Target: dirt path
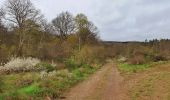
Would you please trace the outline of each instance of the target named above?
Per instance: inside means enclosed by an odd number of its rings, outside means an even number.
[[[101,69],[93,75],[87,80],[83,82],[72,88],[68,94],[66,95],[66,99],[64,100],[127,100],[127,96],[126,96],[124,88],[122,82],[123,84],[123,79],[120,75],[119,72],[116,67],[113,63],[108,63]]]

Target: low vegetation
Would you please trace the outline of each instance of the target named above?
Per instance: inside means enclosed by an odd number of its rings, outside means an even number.
[[[120,63],[119,66],[120,71],[130,73],[135,73],[142,70],[145,70],[151,66],[153,64],[142,64],[136,65],[125,63]]]
[[[118,67],[121,72],[124,73],[135,73],[148,70],[148,69],[156,66],[159,65],[168,63],[168,61],[160,61],[158,62],[151,62],[143,64],[129,64],[125,62],[126,63],[118,63]]]
[[[169,70],[170,72],[169,65],[169,61],[155,61],[157,62],[151,61],[150,62],[146,59],[144,60],[148,61],[142,64],[132,64],[127,61],[118,60],[118,67],[121,73],[125,78],[125,83],[124,83],[128,89],[129,98],[132,100],[146,100],[150,99],[157,100],[168,100],[170,96],[169,93],[170,93],[170,89],[169,85],[170,83],[168,79],[170,78]]]
[[[17,72],[21,72],[34,71],[39,70],[42,68],[38,68],[34,67],[39,63],[40,63],[40,60],[33,58],[11,58],[8,63],[7,63],[3,66],[0,67],[0,72],[5,73],[9,73],[7,74]]]
[[[97,67],[93,67],[89,65],[85,64],[82,64],[79,68],[75,68],[71,70],[70,71],[66,69],[60,70],[54,70],[56,69],[50,70],[46,70],[39,72],[23,72],[19,73],[19,72],[7,75],[1,75],[0,99],[4,100],[7,99],[23,99],[23,100],[27,98],[38,99],[42,99],[48,96],[48,97],[53,98],[59,98],[63,92],[64,91],[78,82],[83,80],[93,73],[97,70]]]

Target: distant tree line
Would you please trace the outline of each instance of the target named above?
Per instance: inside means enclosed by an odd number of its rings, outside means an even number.
[[[143,63],[147,62],[160,61],[165,61],[170,60],[170,39],[163,39],[157,40],[159,39],[152,39],[154,40],[149,40],[142,42],[102,42],[105,47],[107,51],[108,52],[112,52],[109,56],[115,58],[124,57],[128,58],[129,62],[133,63],[134,64],[138,64],[139,62]]]

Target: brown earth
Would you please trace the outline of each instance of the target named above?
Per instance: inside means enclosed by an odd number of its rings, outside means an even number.
[[[115,64],[111,63],[109,63],[104,66],[97,72],[88,79],[85,81],[77,85],[70,90],[66,95],[64,100],[129,100],[128,96],[127,95],[127,91],[125,91],[126,89],[124,87],[123,82],[123,77],[121,77],[119,72]]]

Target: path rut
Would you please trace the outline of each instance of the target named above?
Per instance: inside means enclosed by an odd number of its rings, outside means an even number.
[[[71,89],[65,97],[67,97],[63,100],[128,100],[128,97],[126,95],[126,90],[125,92],[123,82],[123,78],[120,74],[115,64],[113,63],[109,63],[104,66],[98,71],[94,74],[88,79],[77,85]]]

